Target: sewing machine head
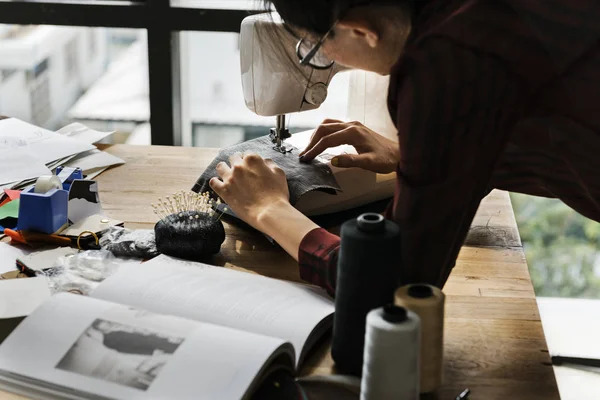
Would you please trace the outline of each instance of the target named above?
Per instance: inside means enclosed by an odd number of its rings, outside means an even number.
[[[334,75],[344,69],[331,61],[320,59],[311,65],[304,66],[300,64],[303,49],[301,40],[287,29],[277,14],[258,14],[245,18],[242,23],[240,38],[242,85],[246,104],[252,112],[262,116],[277,116],[277,127],[270,132],[276,150],[286,152],[281,142],[290,136],[285,127],[285,114],[312,110],[321,106],[327,97],[328,87]]]

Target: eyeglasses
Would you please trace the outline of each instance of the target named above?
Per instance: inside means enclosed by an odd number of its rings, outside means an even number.
[[[329,69],[336,63],[330,59],[323,53],[322,48],[324,42],[332,33],[334,28],[337,24],[337,20],[336,22],[327,33],[320,38],[316,43],[306,37],[300,39],[296,47],[296,51],[301,65],[308,66],[317,69]]]

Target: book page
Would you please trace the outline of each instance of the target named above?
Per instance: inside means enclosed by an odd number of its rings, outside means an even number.
[[[173,315],[275,337],[291,342],[297,355],[302,354],[303,347],[312,330],[324,319],[334,313],[334,302],[321,290],[309,286],[269,278],[261,276],[203,264],[187,262],[164,256],[160,256],[138,267],[123,268],[104,282],[91,294],[94,297],[151,310],[158,313]]]
[[[91,298],[68,294],[61,294],[55,296],[22,322],[0,347],[0,385],[16,378],[37,388],[71,388],[82,397],[89,398],[95,396],[125,400],[144,399],[242,399],[270,356],[285,349],[285,344],[280,340],[221,327],[148,312]],[[290,345],[289,368],[293,364]]]
[[[50,298],[50,292],[46,277],[34,277],[36,278],[18,279],[4,279],[0,280],[0,319],[4,319],[27,316],[45,301]]]

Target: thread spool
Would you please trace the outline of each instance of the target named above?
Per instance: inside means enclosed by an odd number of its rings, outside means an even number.
[[[55,175],[49,175],[47,176],[42,176],[37,179],[34,188],[34,193],[39,194],[44,194],[49,192],[54,189],[62,189],[62,183],[59,178]]]
[[[397,225],[378,214],[368,213],[342,224],[341,233],[341,245],[338,261],[332,351],[332,357],[339,373],[358,376],[362,373],[366,320],[367,314],[372,310],[393,302],[394,292],[398,286],[398,276],[400,257],[398,250],[400,231]]]
[[[417,400],[419,396],[419,373],[420,325],[420,320],[417,314],[402,307],[398,307],[391,304],[371,311],[367,317],[363,369],[361,387],[361,400],[378,400],[383,399],[406,400]]]
[[[441,290],[431,285],[419,284],[414,284],[401,287],[395,292],[395,305],[405,307],[419,315],[421,322],[421,350],[420,359],[421,363],[420,382],[421,393],[429,393],[434,392],[441,386],[443,378],[443,344],[445,296]]]

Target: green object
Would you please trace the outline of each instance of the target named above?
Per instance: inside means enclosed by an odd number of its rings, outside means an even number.
[[[8,203],[1,207],[0,208],[0,221],[1,221],[7,218],[13,218],[17,219],[19,213],[20,199],[16,199]]]

